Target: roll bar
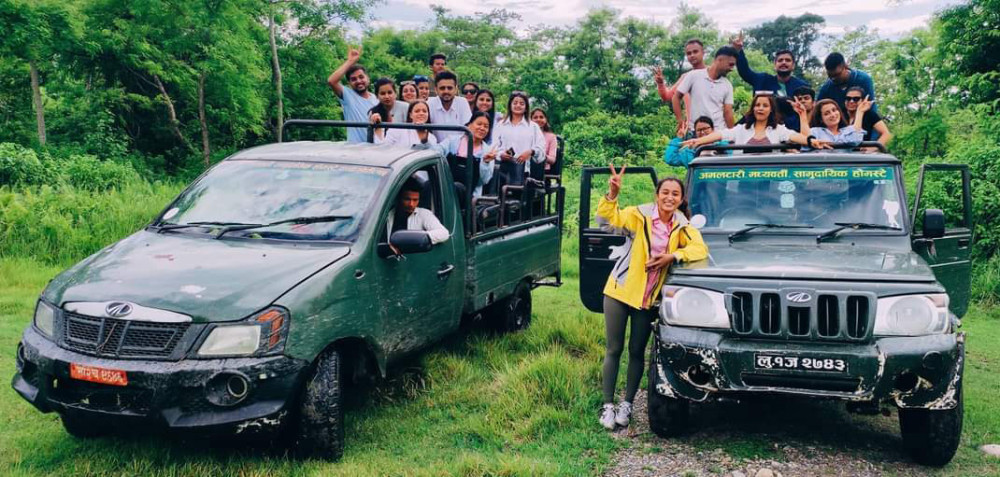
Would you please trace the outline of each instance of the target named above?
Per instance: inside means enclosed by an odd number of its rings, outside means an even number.
[[[455,125],[399,123],[379,123],[327,120],[305,119],[289,119],[284,122],[283,133],[278,138],[279,143],[283,142],[284,133],[290,126],[307,127],[341,127],[348,128],[352,127],[363,128],[367,129],[367,142],[374,143],[374,128],[399,129],[407,129],[414,130],[421,129],[431,131],[451,131],[463,133],[467,138],[467,158],[473,158],[474,154],[473,139],[472,133],[467,127]],[[466,168],[466,177],[462,178],[462,182],[466,185],[464,197],[465,204],[472,204],[472,192],[476,184],[472,184],[473,180],[474,164]],[[464,222],[467,236],[472,233],[471,225],[473,221],[475,212],[471,206],[466,207],[468,216]]]
[[[711,145],[699,146],[695,151],[694,156],[699,157],[703,151],[741,151],[747,153],[762,153],[771,152],[775,150],[799,150],[803,147],[797,144],[787,143],[772,145],[735,145],[731,144],[727,145]],[[832,149],[857,150],[868,147],[874,147],[883,153],[887,152],[885,146],[876,141],[865,141],[858,143],[852,143],[832,144]]]

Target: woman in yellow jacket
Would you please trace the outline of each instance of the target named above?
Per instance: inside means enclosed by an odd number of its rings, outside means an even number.
[[[658,318],[654,307],[670,267],[674,263],[696,261],[707,257],[708,251],[699,231],[688,223],[689,216],[683,182],[673,177],[660,180],[657,185],[655,202],[647,204],[620,209],[617,200],[625,167],[616,172],[612,164],[608,194],[600,200],[597,210],[598,222],[622,231],[628,238],[624,246],[614,251],[610,257],[618,259],[604,289],[604,311],[607,343],[603,367],[603,395],[604,403],[600,420],[602,425],[610,430],[617,425],[627,426],[630,420],[633,400],[641,380],[644,368],[644,356],[653,322]],[[623,351],[626,323],[631,318],[626,387],[624,399],[616,409],[614,403],[615,387],[621,355]]]

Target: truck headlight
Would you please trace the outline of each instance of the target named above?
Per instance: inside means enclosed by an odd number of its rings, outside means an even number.
[[[678,326],[702,327],[711,328],[729,328],[729,321],[724,302],[724,295],[717,292],[694,288],[665,286],[663,290],[663,296],[660,309],[661,316],[667,324]]]
[[[276,307],[271,307],[250,317],[238,324],[226,325],[216,325],[198,349],[198,356],[242,356],[276,354],[282,352],[289,322],[289,314],[284,308]]]
[[[949,320],[949,315],[948,311],[949,299],[947,294],[932,294],[928,295],[908,295],[878,299],[876,317],[873,334],[879,336],[918,336],[944,333],[948,330]]]
[[[39,299],[36,305],[33,321],[35,328],[41,332],[46,336],[50,338],[54,337],[55,319],[56,310],[52,307]]]

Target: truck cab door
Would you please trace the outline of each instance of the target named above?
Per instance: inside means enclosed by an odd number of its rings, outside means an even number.
[[[946,289],[950,299],[950,310],[960,317],[966,312],[969,300],[971,273],[971,245],[974,226],[973,221],[969,168],[965,164],[925,164],[921,167],[911,219],[913,250],[924,258],[933,270],[936,278]],[[939,223],[935,224],[935,209],[944,212],[943,234]]]
[[[580,298],[585,307],[594,312],[601,312],[603,308],[603,288],[616,261],[610,258],[612,247],[622,246],[626,240],[625,236],[602,227],[597,223],[593,214],[600,199],[607,191],[607,178],[610,174],[609,167],[602,168],[586,168],[582,171],[581,184],[579,226],[579,254]],[[627,167],[619,196],[619,205],[636,205],[652,202],[655,195],[656,173],[652,167]]]
[[[389,188],[390,195],[382,212],[373,246],[377,250],[377,244],[388,240],[388,216],[392,214],[403,182],[409,177],[415,177],[422,186],[420,207],[432,210],[451,235],[447,241],[435,245],[427,252],[407,254],[400,257],[380,257],[376,250],[372,255],[375,263],[372,268],[380,292],[371,299],[376,300],[381,322],[383,347],[395,356],[421,348],[438,340],[457,328],[460,322],[464,288],[464,231],[452,188],[444,189],[445,175],[437,163],[429,163],[414,173],[401,176],[393,188]]]

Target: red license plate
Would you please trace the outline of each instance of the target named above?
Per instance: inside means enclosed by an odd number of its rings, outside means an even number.
[[[70,365],[70,378],[86,381],[117,386],[127,386],[128,382],[126,372],[122,370],[108,369],[72,363]]]

